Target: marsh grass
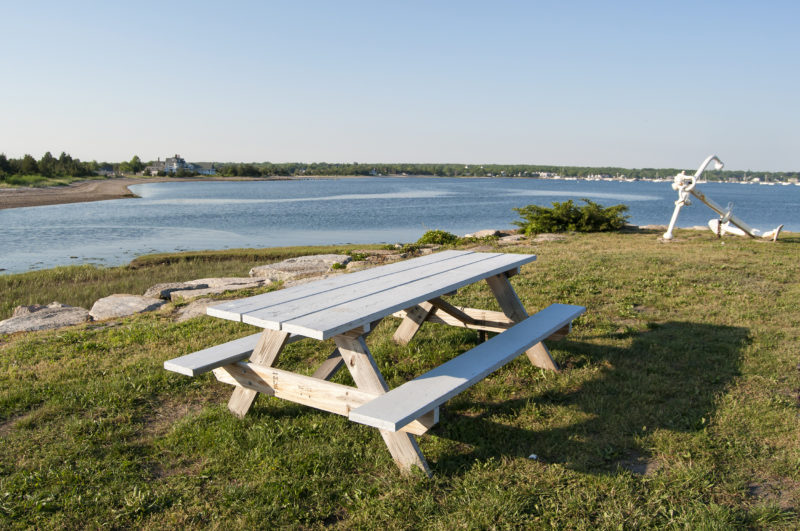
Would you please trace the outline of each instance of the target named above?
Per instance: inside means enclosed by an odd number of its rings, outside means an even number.
[[[717,240],[703,232],[680,231],[676,241],[663,245],[654,234],[571,235],[564,241],[514,249],[540,256],[511,281],[529,311],[557,301],[588,306],[566,340],[549,345],[563,371],[557,374],[533,368],[522,356],[444,406],[440,424],[419,441],[435,476],[399,475],[377,431],[339,417],[263,396],[243,421],[225,410],[230,389],[207,375],[190,379],[161,369],[164,360],[254,332],[249,326],[205,317],[175,324],[168,312],[0,339],[0,527],[79,528],[252,527],[363,528],[733,528],[796,528],[800,506],[800,432],[798,428],[799,240],[791,235],[774,245],[741,239]],[[475,333],[427,324],[410,344],[401,348],[390,340],[396,321],[387,318],[368,339],[379,366],[392,387],[476,345]],[[118,270],[112,280],[150,270],[164,273],[179,265],[199,278],[212,268],[226,275],[245,274],[246,260],[197,261],[145,259],[146,266]],[[310,374],[333,348],[332,342],[303,341],[290,345],[278,366]],[[460,291],[452,300],[475,307],[497,308],[487,287],[478,284]],[[52,286],[72,282],[66,273],[41,272]],[[344,370],[335,381],[352,383]]]

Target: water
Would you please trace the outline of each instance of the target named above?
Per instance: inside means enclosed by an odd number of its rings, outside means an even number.
[[[606,206],[625,202],[630,208],[631,224],[668,224],[677,196],[668,183],[544,180],[521,179],[379,178],[236,182],[149,183],[130,187],[142,198],[0,210],[0,268],[11,273],[71,264],[120,265],[142,254],[191,250],[350,243],[413,242],[429,229],[442,229],[459,235],[487,228],[511,228],[519,216],[511,209],[533,203],[548,206],[554,201],[587,198]],[[736,214],[750,225],[765,231],[783,223],[789,231],[800,231],[800,187],[709,183],[698,185],[706,195],[723,205],[734,201]],[[680,227],[706,224],[715,214],[699,201],[681,211],[678,223]]]

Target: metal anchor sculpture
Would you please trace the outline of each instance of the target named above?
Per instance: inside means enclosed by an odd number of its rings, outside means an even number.
[[[673,230],[681,208],[691,204],[690,195],[694,196],[705,204],[721,217],[709,221],[709,226],[718,236],[727,233],[754,238],[759,237],[775,241],[784,226],[782,224],[775,229],[762,234],[758,229],[754,229],[732,213],[734,203],[729,203],[725,209],[699,191],[696,187],[697,181],[708,165],[714,160],[715,169],[721,169],[725,164],[715,155],[711,155],[704,160],[694,175],[688,175],[683,171],[674,177],[672,188],[678,192],[679,198],[675,203],[675,208],[668,229],[663,235],[664,240],[673,240]]]

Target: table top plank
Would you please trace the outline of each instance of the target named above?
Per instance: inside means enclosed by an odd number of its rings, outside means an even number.
[[[398,311],[445,294],[488,277],[517,268],[536,259],[535,255],[474,253],[485,258],[484,259],[411,280],[401,285],[396,285],[356,298],[339,302],[315,311],[310,311],[303,315],[281,320],[281,330],[319,339],[325,339]],[[244,322],[256,325],[263,326],[259,318],[259,311],[244,316]]]
[[[227,302],[209,307],[207,311],[208,315],[230,320],[241,321],[244,314],[277,306],[294,301],[303,301],[325,292],[356,286],[375,279],[383,279],[404,271],[414,271],[474,253],[470,251],[459,251],[451,250],[432,254],[414,259],[396,262],[391,264],[321,280],[277,291]]]
[[[334,288],[317,290],[304,297],[295,298],[254,311],[243,312],[242,321],[266,328],[272,328],[286,322],[309,314],[330,311],[343,304],[353,301],[357,301],[377,293],[382,293],[397,287],[406,285],[417,280],[456,270],[467,265],[483,262],[501,254],[475,253],[467,253],[450,259],[407,270],[381,276],[353,284],[352,283]],[[308,284],[309,289],[313,289],[313,284]]]

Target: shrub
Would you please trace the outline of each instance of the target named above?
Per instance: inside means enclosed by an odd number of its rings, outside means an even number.
[[[587,199],[581,199],[587,204],[579,207],[575,205],[572,200],[561,203],[553,201],[551,208],[534,205],[513,209],[520,214],[524,221],[515,221],[514,224],[522,228],[527,235],[542,233],[571,231],[582,232],[594,232],[615,231],[622,228],[629,216],[624,214],[628,209],[627,205],[621,204],[605,208]]]
[[[429,244],[446,245],[450,245],[458,243],[459,237],[451,233],[440,230],[429,230],[423,234],[423,235],[416,243],[419,245]]]

